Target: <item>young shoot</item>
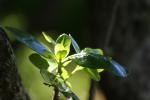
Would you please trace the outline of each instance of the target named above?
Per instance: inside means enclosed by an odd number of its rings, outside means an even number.
[[[47,48],[32,36],[29,34],[21,31],[15,28],[10,27],[6,27],[5,29],[11,32],[19,41],[23,43],[28,47],[35,51],[36,53],[31,54],[29,57],[31,63],[39,69],[40,73],[44,80],[44,85],[48,86],[49,87],[53,87],[54,89],[55,94],[54,95],[53,100],[59,100],[59,93],[61,93],[69,100],[79,100],[78,96],[74,93],[73,92],[70,87],[71,84],[69,83],[68,79],[78,71],[80,70],[84,70],[88,75],[89,73],[90,78],[96,81],[100,81],[100,73],[103,71],[108,71],[120,77],[126,77],[127,73],[125,69],[118,63],[111,58],[104,55],[102,50],[99,48],[94,49],[90,48],[85,48],[81,50],[79,46],[72,36],[70,35],[65,34],[61,34],[56,40],[53,39],[45,33],[44,32],[42,33],[45,39],[49,44],[53,45],[52,48]],[[66,69],[69,67],[73,67],[68,64],[73,63],[74,63],[76,67],[70,72]],[[70,49],[70,47],[71,43],[76,53],[71,55],[69,55]]]

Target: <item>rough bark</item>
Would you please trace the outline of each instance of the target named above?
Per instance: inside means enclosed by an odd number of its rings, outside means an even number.
[[[6,35],[6,34],[2,28],[0,26],[0,100],[29,100],[29,98],[24,89],[22,85],[20,77],[18,73],[15,61],[15,57],[10,44],[7,36]]]

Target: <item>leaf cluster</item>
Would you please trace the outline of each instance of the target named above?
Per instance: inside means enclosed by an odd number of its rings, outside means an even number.
[[[71,35],[63,34],[59,36],[56,40],[56,41],[51,37],[45,33],[44,32],[42,33],[45,39],[48,43],[52,45],[52,48],[47,48],[43,45],[31,35],[14,28],[8,27],[5,28],[12,33],[18,40],[36,52],[30,55],[29,58],[33,65],[37,67],[40,71],[41,75],[45,81],[44,85],[52,86],[57,89],[67,98],[69,98],[73,100],[79,100],[79,99],[71,90],[71,85],[68,81],[68,79],[78,71],[80,70],[84,70],[93,80],[98,81],[100,80],[100,76],[99,73],[105,70],[111,72],[116,75],[122,77],[126,77],[127,73],[125,69],[118,63],[111,58],[104,55],[102,50],[98,48],[96,49],[88,48],[84,48],[82,51],[79,46],[72,36]],[[71,43],[76,53],[71,55],[69,55]],[[68,67],[73,67],[69,65],[74,62],[75,66],[72,71],[67,70]]]

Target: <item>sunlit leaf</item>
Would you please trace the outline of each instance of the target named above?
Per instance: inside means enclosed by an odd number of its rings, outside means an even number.
[[[39,55],[40,54],[34,53],[30,55],[29,58],[33,65],[35,65],[37,68],[42,69],[47,69],[49,66],[48,62],[46,61],[48,60],[46,60]]]
[[[68,47],[66,48],[70,47],[71,41],[68,35],[67,34],[63,34],[61,35],[57,38],[56,43],[62,44],[65,48]]]
[[[63,63],[63,66],[67,66],[71,63],[73,62],[70,60],[68,61],[64,61],[66,62],[62,61]]]
[[[53,55],[51,51],[47,49],[38,41],[31,35],[21,31],[15,28],[10,27],[6,27],[6,29],[12,33],[19,41],[25,44],[32,49],[41,55],[43,55],[45,57],[49,58],[53,58]]]
[[[58,52],[60,55],[60,51],[59,53],[60,50],[62,55],[63,53],[63,57],[65,57],[69,54],[71,41],[68,35],[64,34],[63,34],[59,36],[56,41],[55,51],[55,55],[57,55]],[[67,53],[64,52],[65,50],[66,52]],[[63,51],[63,52],[62,53],[62,51]],[[61,57],[62,57],[62,56],[61,55]]]
[[[71,42],[77,54],[78,53],[81,51],[79,46],[72,36],[69,34],[69,36],[71,40]]]
[[[56,44],[54,49],[56,57],[59,59],[64,59],[62,58],[66,57],[67,53],[67,51],[64,47],[64,46],[60,44]]]
[[[90,53],[95,54],[103,55],[103,51],[100,49],[96,49],[86,48],[82,51]]]
[[[43,35],[46,41],[54,45],[57,43],[48,35],[44,32],[42,32]]]
[[[49,64],[48,71],[53,74],[56,74],[58,70],[58,63],[54,60],[49,60],[48,62]]]
[[[99,73],[104,71],[104,69],[97,69],[97,70]]]
[[[69,78],[69,74],[66,69],[62,68],[62,72],[61,76],[65,79]]]
[[[71,73],[72,75],[79,71],[83,70],[85,68],[83,67],[82,67],[78,65],[77,65],[73,71]]]
[[[98,69],[92,69],[86,68],[84,69],[92,79],[96,81],[100,81],[100,76],[98,71],[96,70]]]

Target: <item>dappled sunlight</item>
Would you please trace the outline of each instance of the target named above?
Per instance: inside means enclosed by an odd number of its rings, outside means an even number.
[[[19,71],[19,72],[21,75],[22,81],[23,79],[23,83],[25,87],[25,88],[31,97],[31,100],[49,100],[53,95],[52,88],[49,88],[43,84],[42,84],[44,81],[41,76],[38,69],[33,65],[31,63],[28,58],[28,56],[34,52],[30,49],[24,46],[22,46],[18,48],[16,52],[17,58],[17,63]],[[72,76],[69,80],[70,83],[71,81],[72,86],[72,90],[78,95],[81,100],[87,100],[88,96],[89,87],[90,85],[90,81],[89,77],[86,73],[82,72],[77,72],[76,74]]]

